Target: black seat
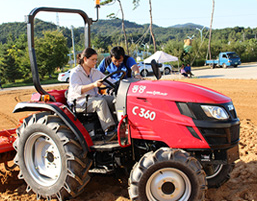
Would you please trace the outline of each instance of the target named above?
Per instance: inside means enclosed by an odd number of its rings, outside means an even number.
[[[89,96],[89,95],[84,96],[86,97],[86,106],[85,110],[81,108],[76,108],[76,99],[74,99],[73,104],[70,105],[70,107],[67,103],[68,106],[71,110],[78,118],[81,117],[85,117],[92,118],[96,116],[97,116],[96,112],[92,112],[92,113],[87,112],[87,104]],[[68,95],[68,89],[67,89],[64,94],[64,95],[67,101]]]

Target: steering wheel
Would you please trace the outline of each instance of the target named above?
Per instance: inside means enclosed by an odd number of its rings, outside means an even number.
[[[118,83],[119,83],[122,78],[123,80],[123,78],[126,74],[126,72],[122,70],[119,70],[114,72],[110,74],[109,74],[102,79],[103,84],[104,83],[105,83],[109,84],[105,87],[99,87],[98,86],[99,90],[103,90],[108,88],[110,89],[114,89],[116,88]],[[119,79],[119,80],[114,83],[111,82],[107,79],[109,78],[113,75],[116,74],[120,74],[118,73],[122,73],[122,74]]]

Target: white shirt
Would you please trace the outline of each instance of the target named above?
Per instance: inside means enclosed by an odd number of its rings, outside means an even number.
[[[79,65],[77,66],[71,70],[70,79],[69,89],[68,94],[68,99],[67,101],[69,105],[73,104],[73,100],[76,99],[76,104],[79,104],[81,107],[85,102],[85,95],[88,94],[91,96],[99,96],[97,88],[94,88],[82,94],[81,91],[82,86],[90,84],[96,81],[105,77],[105,75],[101,72],[98,70],[94,68],[92,68],[90,74],[88,75],[85,71],[81,65]]]

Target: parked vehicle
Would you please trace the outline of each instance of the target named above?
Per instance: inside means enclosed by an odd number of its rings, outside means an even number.
[[[241,61],[239,56],[234,52],[220,52],[217,60],[206,60],[206,65],[210,65],[212,67],[210,68],[221,67],[226,68],[231,66],[236,67],[241,64]]]
[[[14,161],[19,167],[20,171],[19,178],[24,180],[27,184],[27,192],[34,191],[37,195],[37,199],[42,198],[64,200],[77,197],[86,188],[92,174],[104,174],[117,172],[123,168],[130,172],[128,189],[131,200],[160,200],[165,201],[204,200],[206,188],[218,187],[229,179],[229,175],[234,166],[234,161],[239,158],[238,148],[240,123],[231,99],[220,93],[210,89],[189,83],[174,81],[159,81],[160,73],[158,66],[154,59],[151,63],[157,81],[147,80],[140,80],[132,78],[120,80],[114,84],[107,85],[115,99],[115,110],[113,114],[117,115],[117,141],[93,141],[90,135],[100,136],[104,135],[96,113],[79,113],[76,109],[76,103],[72,107],[68,106],[65,98],[66,90],[54,90],[47,92],[40,85],[34,46],[34,29],[33,24],[36,14],[41,11],[79,13],[85,21],[85,27],[91,25],[92,21],[82,10],[43,7],[33,9],[27,19],[29,52],[34,85],[38,93],[32,95],[31,101],[18,103],[13,112],[33,111],[34,113],[23,118],[17,129],[4,130],[0,132],[0,157],[2,163],[12,158],[15,148],[16,154]],[[87,38],[91,32],[89,27],[85,36],[86,46],[90,46],[90,42]],[[117,73],[126,73],[122,71],[117,71],[106,76],[103,80],[105,84],[110,76]]]
[[[139,67],[140,73],[142,77],[146,77],[147,76],[151,73],[153,72],[152,69],[151,65],[152,64],[148,63],[141,62],[137,64]],[[162,63],[158,64],[158,66],[160,70],[160,72],[164,73],[166,75],[170,74],[172,70],[172,67],[170,65],[166,64],[160,64]]]
[[[70,74],[70,70],[67,71],[63,73],[59,73],[58,76],[58,81],[63,82],[69,82]]]

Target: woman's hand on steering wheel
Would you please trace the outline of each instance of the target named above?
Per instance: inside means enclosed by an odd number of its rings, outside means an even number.
[[[126,72],[121,70],[119,70],[114,72],[110,74],[109,74],[102,79],[102,83],[106,83],[108,85],[105,87],[99,87],[98,86],[99,90],[103,90],[108,88],[113,89],[115,89],[117,85],[120,81],[126,74]],[[107,79],[110,78],[112,75],[117,74],[119,73],[123,73],[122,74],[119,79],[119,80],[114,83],[113,83]]]

